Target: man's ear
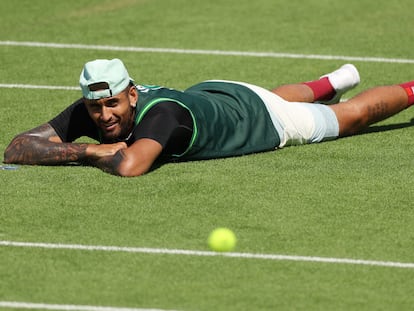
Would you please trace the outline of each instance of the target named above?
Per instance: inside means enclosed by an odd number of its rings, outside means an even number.
[[[128,95],[131,106],[134,108],[136,107],[136,104],[138,100],[138,92],[135,86],[131,86],[129,89]]]

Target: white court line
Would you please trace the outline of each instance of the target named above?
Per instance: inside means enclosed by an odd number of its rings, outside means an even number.
[[[42,85],[22,84],[8,84],[0,83],[0,88],[13,88],[32,89],[38,89],[57,90],[74,90],[79,91],[80,89],[80,87],[65,86],[58,86]]]
[[[21,247],[35,248],[56,249],[78,250],[91,251],[125,252],[132,253],[157,254],[178,255],[201,256],[219,256],[236,258],[255,259],[269,260],[288,261],[308,262],[361,265],[373,266],[414,269],[414,263],[408,263],[385,261],[368,260],[341,258],[337,258],[310,256],[283,255],[277,254],[263,254],[247,253],[225,252],[224,253],[208,251],[187,250],[177,249],[155,248],[127,247],[113,246],[84,245],[74,244],[20,242],[12,241],[0,240],[0,246]]]
[[[155,309],[130,308],[118,307],[91,306],[87,305],[69,305],[57,304],[35,303],[26,302],[4,301],[0,301],[0,307],[6,308],[29,309],[54,310],[58,310],[81,311],[173,311],[175,310]]]
[[[17,41],[0,41],[0,45],[5,46],[35,47],[48,48],[73,49],[101,50],[110,51],[137,52],[162,53],[188,54],[211,55],[231,56],[254,57],[281,58],[306,59],[327,60],[359,61],[364,62],[398,63],[405,64],[414,64],[414,59],[387,58],[379,57],[361,57],[337,55],[302,54],[292,53],[264,52],[235,51],[213,50],[189,49],[165,48],[138,47],[128,46],[91,45],[83,44],[71,44],[57,43],[39,42]]]

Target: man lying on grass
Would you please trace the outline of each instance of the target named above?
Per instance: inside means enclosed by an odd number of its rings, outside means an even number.
[[[33,129],[17,135],[6,149],[4,156],[4,163],[40,165],[59,165],[72,162],[77,162],[97,167],[114,175],[127,176],[138,176],[148,172],[156,161],[187,160],[198,160],[242,155],[272,150],[290,145],[314,143],[354,134],[374,123],[396,114],[414,103],[414,81],[398,85],[377,87],[366,91],[345,102],[339,102],[341,95],[358,84],[360,80],[358,71],[353,65],[347,64],[315,81],[280,86],[270,91],[254,85],[241,82],[214,80],[202,82],[182,91],[156,86],[137,85],[129,75],[122,61],[118,59],[106,60],[99,59],[86,63],[80,75],[80,84],[83,96],[50,121]],[[75,143],[76,139],[83,136],[92,137],[98,144]]]

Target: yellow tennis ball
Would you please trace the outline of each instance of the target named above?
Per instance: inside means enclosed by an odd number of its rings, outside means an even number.
[[[211,232],[208,238],[208,244],[211,249],[218,252],[225,252],[230,251],[234,249],[236,245],[237,239],[235,235],[230,229],[226,228],[217,228]]]

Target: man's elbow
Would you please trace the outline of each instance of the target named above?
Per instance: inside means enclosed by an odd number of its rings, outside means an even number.
[[[28,135],[23,133],[16,136],[10,143],[4,152],[4,158],[3,162],[7,164],[38,164],[35,158],[37,155],[36,151],[40,149],[41,145],[40,143],[40,139],[34,139]]]
[[[137,166],[134,162],[135,161],[130,161],[126,160],[122,162],[121,162],[117,169],[117,175],[123,177],[133,177],[140,176],[148,172],[149,168],[144,167],[140,165]]]
[[[9,145],[4,152],[4,157],[3,162],[7,164],[19,164],[19,157],[18,159],[16,150],[14,150],[13,146],[13,142],[9,144]]]
[[[140,176],[145,174],[148,170],[136,169],[132,168],[128,168],[120,167],[117,171],[117,175],[123,177],[135,177]]]
[[[4,154],[4,156],[3,163],[7,164],[11,164],[14,163],[14,162],[9,152],[6,151]]]

